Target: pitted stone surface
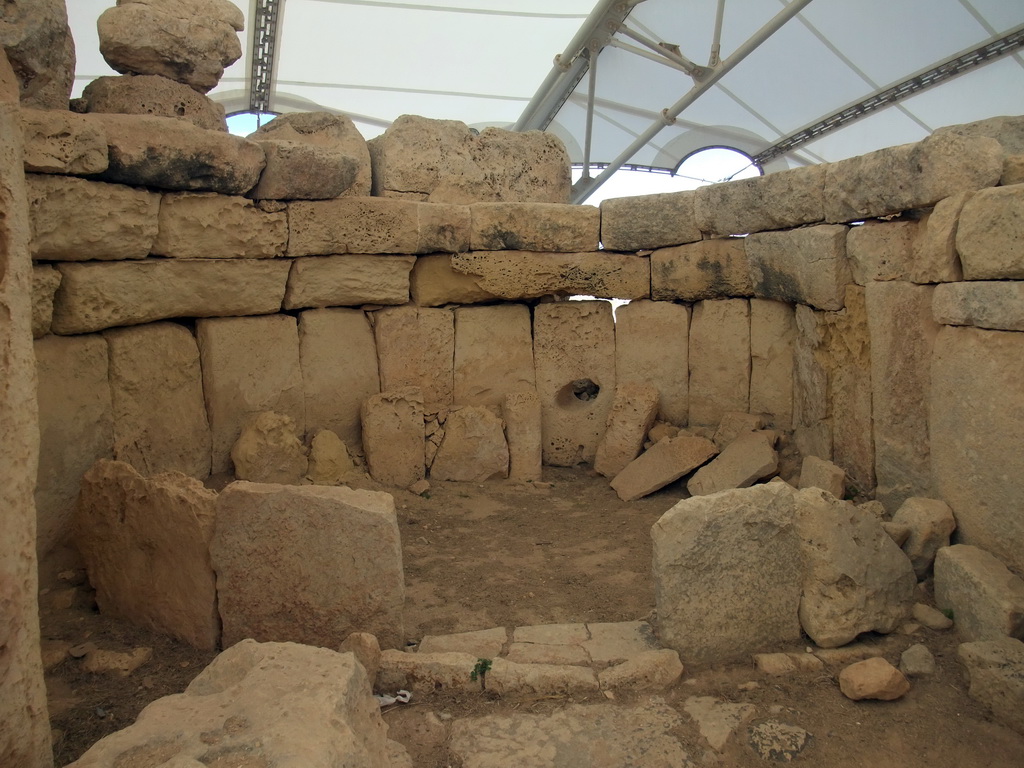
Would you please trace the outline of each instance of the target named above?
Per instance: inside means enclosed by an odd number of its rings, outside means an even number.
[[[453,403],[455,338],[454,313],[446,309],[428,309],[406,305],[384,309],[374,313],[374,328],[380,372],[381,389],[385,391],[413,387],[420,389],[423,404],[449,405]]]
[[[21,112],[21,126],[24,139],[24,165],[26,172],[84,175],[101,172],[107,168],[108,162],[106,137],[100,126],[84,117],[67,111],[45,110],[36,110],[24,108]]]
[[[406,488],[425,477],[423,403],[421,390],[414,388],[387,390],[371,396],[364,401],[361,408],[362,441],[369,471],[375,480],[383,484]]]
[[[228,132],[224,106],[184,84],[160,75],[123,75],[97,78],[87,85],[82,94],[80,112],[149,115],[188,120],[199,128]]]
[[[410,275],[415,259],[410,256],[386,256],[349,254],[345,255],[297,258],[293,260],[283,305],[287,310],[314,307],[360,306],[366,304],[400,305],[409,302]]]
[[[69,26],[65,0],[10,0],[4,7],[3,24],[0,30],[0,46],[4,49],[10,65],[3,68],[11,73],[12,95],[17,103],[19,91],[21,104],[25,107],[50,110],[66,110],[74,82],[75,70],[75,45]]]
[[[475,251],[504,250],[555,252],[581,252],[594,250],[598,247],[600,235],[600,210],[592,206],[545,203],[477,203],[470,206],[472,226],[470,248]]]
[[[49,333],[52,319],[54,297],[61,280],[61,273],[51,266],[39,265],[33,265],[32,272],[32,338],[39,338]]]
[[[678,299],[689,302],[710,299],[742,297],[754,295],[745,245],[745,238],[723,238],[700,241],[690,244],[658,249],[651,256],[652,298],[663,300]]]
[[[702,236],[695,219],[694,208],[695,191],[683,191],[604,200],[601,204],[601,241],[607,251],[633,251],[679,245],[699,241]]]

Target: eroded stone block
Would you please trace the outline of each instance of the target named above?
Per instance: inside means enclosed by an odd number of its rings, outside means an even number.
[[[420,389],[424,403],[447,405],[453,403],[455,333],[453,312],[445,309],[425,309],[407,305],[379,311],[373,314],[382,392],[412,387]]]
[[[637,382],[618,383],[608,418],[607,427],[597,446],[594,468],[601,475],[611,478],[615,477],[640,454],[648,431],[653,424],[658,412],[659,393],[653,385]]]
[[[413,256],[384,256],[352,254],[348,255],[297,258],[293,261],[284,298],[284,308],[289,309],[336,306],[358,306],[366,304],[398,305],[408,303],[410,290],[410,276],[415,260]]]
[[[964,641],[997,640],[1008,637],[1024,640],[1024,580],[1016,576],[996,557],[988,551],[967,544],[959,544],[937,550],[934,563],[934,582],[936,606],[940,608],[952,610],[955,627]]]
[[[100,126],[87,118],[67,111],[21,109],[21,122],[24,144],[24,164],[26,172],[78,175],[84,175],[102,172],[107,168],[108,162],[106,137]]]
[[[740,435],[727,446],[716,458],[696,472],[687,484],[687,490],[694,496],[708,495],[731,489],[746,488],[761,479],[769,477],[775,473],[778,467],[778,455],[774,448],[776,437],[772,431],[755,431]]]
[[[956,527],[956,522],[948,505],[942,500],[917,497],[910,497],[902,504],[894,515],[892,522],[896,525],[906,526],[910,534],[902,545],[902,549],[910,559],[918,579],[923,580],[931,569],[937,551],[941,548],[949,546],[951,535]]]
[[[933,294],[932,309],[935,322],[947,325],[962,325],[995,330],[1024,331],[1024,281],[977,281],[969,282],[948,283],[936,286]]]
[[[704,186],[697,190],[695,197],[695,220],[703,232],[716,236],[784,229],[819,222],[824,219],[823,194],[825,171],[823,166],[812,165],[740,180]]]
[[[33,338],[39,338],[49,333],[52,319],[54,297],[61,280],[61,273],[53,267],[40,265],[33,265],[32,272],[32,332]]]
[[[500,405],[509,392],[534,388],[535,380],[530,312],[527,306],[515,303],[483,307],[455,308],[454,391],[454,402],[459,405]]]
[[[308,463],[306,450],[299,438],[294,420],[285,415],[271,412],[261,412],[248,417],[242,427],[241,432],[230,453],[235,477],[240,480],[245,480],[259,483],[298,484],[307,473]]]
[[[411,274],[410,292],[414,303],[426,307],[435,307],[447,304],[473,304],[488,301],[498,297],[480,287],[480,277],[464,274],[453,269],[451,264],[453,256],[449,254],[431,254],[418,257]]]
[[[542,476],[542,441],[541,426],[542,420],[540,399],[535,388],[506,394],[503,401],[502,410],[509,453],[509,479],[521,482],[540,481]]]
[[[616,373],[619,384],[633,381],[650,383],[656,387],[659,395],[658,418],[676,425],[685,425],[688,419],[689,397],[688,349],[690,312],[688,307],[667,302],[637,300],[619,307],[615,312],[616,356]]]
[[[184,192],[164,195],[160,204],[159,221],[159,232],[151,249],[151,254],[169,257],[194,259],[209,258],[270,258],[284,255],[288,239],[287,213],[263,211],[248,199],[235,196]]]
[[[480,483],[495,477],[507,478],[509,469],[509,450],[504,436],[502,420],[486,407],[470,405],[451,409],[445,422],[445,433],[431,465],[430,477],[439,480],[474,482]]]
[[[601,241],[605,249],[613,251],[632,251],[685,244],[701,240],[701,232],[696,222],[694,208],[695,191],[684,191],[605,200],[601,204]]]
[[[956,245],[963,268],[964,280],[1024,279],[1024,255],[1019,245],[1024,238],[1024,184],[1010,186],[982,190],[968,199],[962,209],[956,235]]]
[[[915,253],[914,245],[920,228],[919,222],[914,220],[884,221],[872,220],[848,229],[846,248],[853,281],[860,285],[865,285],[871,281],[908,280],[913,264]]]
[[[373,478],[381,483],[405,489],[425,476],[424,447],[424,423],[422,394],[416,387],[397,390],[386,390],[371,396],[364,401],[361,408],[361,416],[363,447],[369,471]]]
[[[651,298],[667,300],[678,299],[691,302],[707,299],[735,298],[753,295],[744,238],[723,238],[702,241],[684,245],[658,249],[651,256]]]
[[[689,338],[689,424],[716,426],[724,412],[748,410],[751,363],[750,350],[750,303],[743,299],[704,300],[694,306]]]
[[[470,206],[472,229],[469,249],[476,251],[502,250],[564,252],[580,252],[596,250],[600,239],[600,211],[597,207],[582,205],[563,205],[552,203],[507,203],[477,203]]]
[[[84,88],[80,101],[82,106],[78,109],[87,113],[102,113],[148,115],[184,119],[203,129],[228,132],[224,106],[187,85],[160,75],[122,75],[96,78]]]
[[[746,239],[746,253],[749,261],[754,295],[760,298],[807,304],[823,310],[839,310],[844,307],[846,287],[852,280],[846,249],[847,228],[839,226],[822,225],[803,229],[755,234]]]
[[[971,196],[971,192],[962,192],[939,201],[931,212],[925,214],[919,222],[913,257],[910,265],[908,277],[912,282],[925,284],[930,283],[955,282],[963,279],[962,267],[955,243],[960,214],[964,204]]]

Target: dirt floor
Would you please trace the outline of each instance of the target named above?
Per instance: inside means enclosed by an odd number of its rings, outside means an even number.
[[[620,502],[604,480],[587,470],[545,468],[545,483],[522,485],[493,481],[483,484],[437,483],[424,498],[403,491],[395,494],[402,536],[407,588],[406,633],[412,642],[425,635],[550,623],[626,621],[654,617],[649,527],[686,493],[680,483],[632,504]],[[746,665],[685,672],[683,682],[659,698],[682,714],[685,700],[698,695],[757,705],[759,716],[775,715],[810,732],[812,741],[794,760],[807,766],[897,768],[1021,768],[1024,764],[1024,738],[994,722],[967,696],[964,676],[956,658],[956,634],[921,630],[916,636],[867,637],[867,643],[882,643],[891,662],[909,645],[922,641],[936,657],[939,672],[932,678],[915,680],[910,694],[895,702],[851,702],[840,694],[836,681],[839,667],[811,676],[769,677]],[[56,765],[67,765],[100,737],[129,725],[149,701],[181,690],[214,656],[98,614],[82,572],[56,560],[43,564],[41,605],[44,651],[91,642],[104,649],[153,648],[153,657],[129,676],[84,672],[81,660],[66,655],[47,672]],[[384,712],[393,737],[405,744],[418,768],[441,768],[454,764],[447,745],[446,724],[463,717],[512,712],[550,713],[569,702],[545,700],[507,701],[487,695],[438,695]],[[691,727],[675,734],[689,755],[699,763],[741,767],[766,765],[740,737],[718,754],[710,751]],[[601,696],[575,701],[596,706],[628,706],[646,697],[619,697],[613,703]]]

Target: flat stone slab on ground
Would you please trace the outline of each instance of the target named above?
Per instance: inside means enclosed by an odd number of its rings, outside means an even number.
[[[561,645],[581,644],[591,638],[585,624],[551,624],[549,625],[542,625],[519,627],[514,630],[512,638],[513,642],[523,643],[563,644]]]
[[[496,628],[445,635],[425,636],[421,639],[418,650],[422,653],[444,653],[451,652],[468,653],[483,658],[492,658],[500,655],[502,650],[508,639],[507,629],[500,627]]]

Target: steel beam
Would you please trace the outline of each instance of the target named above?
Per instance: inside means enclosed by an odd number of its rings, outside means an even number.
[[[250,73],[249,110],[258,113],[271,111],[271,100],[277,41],[284,0],[255,0],[252,22],[253,34],[250,55]]]

